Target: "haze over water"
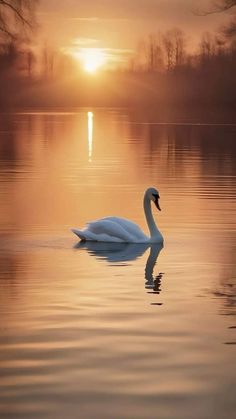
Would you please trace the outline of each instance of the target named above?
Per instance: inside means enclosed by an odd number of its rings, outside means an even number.
[[[151,116],[141,112],[115,109],[79,109],[75,111],[55,111],[18,112],[0,115],[0,315],[0,414],[1,418],[36,418],[171,419],[234,419],[236,407],[236,372],[235,368],[236,344],[236,282],[235,265],[236,231],[235,224],[236,172],[235,117],[204,115],[168,115],[153,112]],[[165,238],[164,248],[129,245],[104,245],[76,246],[77,239],[70,231],[70,227],[83,227],[85,222],[109,215],[117,215],[131,219],[147,231],[142,206],[143,193],[149,185],[159,189],[161,212],[153,211],[159,228]]]

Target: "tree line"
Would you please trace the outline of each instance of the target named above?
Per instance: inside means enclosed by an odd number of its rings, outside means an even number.
[[[6,92],[10,97],[12,89],[19,85],[19,89],[27,91],[36,85],[36,96],[42,97],[40,90],[45,85],[66,81],[73,77],[73,84],[67,83],[66,88],[73,90],[71,96],[76,104],[75,89],[80,99],[87,93],[86,97],[95,100],[106,100],[106,96],[109,103],[116,102],[122,104],[132,103],[132,96],[134,101],[160,102],[165,101],[200,103],[218,103],[236,105],[236,83],[235,79],[236,63],[236,18],[233,14],[226,26],[213,33],[204,32],[194,53],[188,50],[188,38],[181,28],[173,28],[164,32],[159,32],[150,34],[138,44],[136,52],[125,67],[117,69],[107,76],[106,87],[102,81],[100,87],[90,82],[84,82],[83,75],[79,73],[78,65],[73,58],[56,50],[46,42],[37,53],[30,41],[32,31],[37,25],[35,14],[37,0],[0,0],[0,81],[5,81],[4,88],[0,94],[0,102],[5,103]],[[205,11],[201,11],[202,14],[217,12],[233,8],[236,4],[236,0],[220,0],[215,2]],[[55,96],[56,91],[53,86],[50,93]],[[68,102],[70,95],[66,94]],[[64,88],[62,83],[59,88]],[[116,89],[112,88],[116,84]]]

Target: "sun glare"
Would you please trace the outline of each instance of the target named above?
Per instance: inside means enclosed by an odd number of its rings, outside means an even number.
[[[86,49],[81,50],[80,56],[80,60],[85,71],[89,73],[94,73],[99,69],[105,65],[106,61],[106,56],[103,50],[102,49],[88,48]]]
[[[93,161],[92,160],[92,156],[93,138],[93,114],[91,111],[87,113],[88,123],[88,148],[89,162]]]

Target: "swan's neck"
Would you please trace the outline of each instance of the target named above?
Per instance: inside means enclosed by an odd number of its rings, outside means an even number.
[[[151,207],[151,202],[148,196],[145,193],[144,197],[144,201],[143,202],[146,219],[150,233],[151,239],[159,234],[160,234],[158,229],[155,223],[152,212]]]

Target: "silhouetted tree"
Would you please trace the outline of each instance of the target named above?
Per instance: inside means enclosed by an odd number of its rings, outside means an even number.
[[[168,31],[164,34],[163,39],[163,47],[165,56],[166,66],[167,70],[170,71],[169,70],[182,65],[184,63],[185,53],[185,36],[182,30],[178,28],[174,28],[174,29]]]
[[[34,53],[29,49],[30,50],[26,51],[26,59],[27,73],[29,80],[32,77],[33,67],[36,60]]]
[[[236,0],[211,0],[211,2],[209,5],[209,1],[205,8],[203,7],[201,7],[195,8],[195,13],[198,15],[203,16],[208,15],[214,13],[218,13],[226,11],[236,6]]]
[[[161,49],[160,41],[159,37],[153,34],[150,34],[146,43],[145,49],[148,66],[148,71],[153,71],[160,70],[163,64],[162,47]]]
[[[184,61],[185,51],[185,36],[182,30],[178,28],[176,28],[172,30],[172,34],[174,47],[174,53],[175,65],[176,67],[182,65]]]
[[[163,69],[163,52],[161,42],[161,34],[153,34],[152,32],[149,36],[140,42],[139,42],[137,54],[134,58],[134,64],[133,68],[142,68],[151,72],[155,71],[159,71]]]
[[[216,12],[219,11],[225,11],[230,9],[236,6],[236,0],[219,0],[214,2],[214,10],[212,10]]]
[[[200,42],[200,54],[201,58],[204,63],[209,62],[209,61],[214,54],[215,52],[215,46],[214,39],[212,34],[208,32],[204,32],[206,33],[203,33],[202,38]]]
[[[165,59],[167,71],[169,71],[173,68],[174,60],[174,47],[172,35],[171,31],[167,31],[163,37],[163,44]]]
[[[5,71],[7,69],[14,66],[15,62],[17,61],[18,55],[18,50],[17,46],[15,42],[11,40],[11,41],[8,42],[2,45],[0,51],[0,73]]]
[[[0,0],[0,36],[6,38],[17,39],[21,33],[27,29],[33,29],[35,22],[35,7],[38,1],[39,0]]]

